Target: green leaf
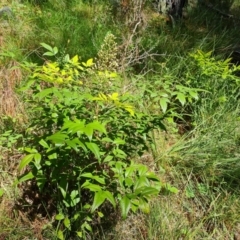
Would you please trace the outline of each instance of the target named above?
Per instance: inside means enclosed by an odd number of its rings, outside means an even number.
[[[142,195],[146,196],[149,195],[156,195],[160,192],[159,191],[157,188],[153,187],[144,187],[144,189],[142,191]]]
[[[117,148],[118,149],[114,149],[113,152],[114,155],[119,158],[124,159],[127,157],[127,154],[123,151],[122,150]]]
[[[44,186],[47,181],[47,179],[45,175],[44,175],[42,170],[39,170],[37,173],[36,178],[37,186],[39,187],[40,191],[42,191]]]
[[[82,188],[86,188],[90,190],[91,191],[95,192],[98,191],[102,191],[102,188],[98,185],[90,183],[87,179],[83,185],[82,183]]]
[[[103,161],[103,163],[108,162],[110,162],[113,158],[113,156],[108,155]]]
[[[166,185],[165,183],[165,189],[172,193],[177,193],[180,191],[178,189],[174,187],[167,183]]]
[[[73,190],[73,192],[72,190],[70,196],[73,201],[79,194],[77,190]]]
[[[37,82],[35,80],[31,80],[27,82],[25,86],[19,89],[21,91],[25,91],[30,89],[30,88],[33,84],[33,83]]]
[[[57,144],[61,144],[65,143],[65,141],[68,137],[68,135],[61,133],[57,132],[59,133],[56,133],[48,137],[47,136],[47,140],[51,140],[53,143]]]
[[[114,176],[118,178],[117,179],[118,183],[122,189],[125,189],[125,183],[124,185],[125,181],[125,177],[121,174],[116,175],[118,176]]]
[[[139,207],[139,199],[133,198],[131,200],[131,209],[135,214],[138,209]]]
[[[133,179],[128,177],[125,177],[125,178],[124,182],[125,180],[125,184],[127,187],[131,187],[134,183]]]
[[[100,151],[98,145],[94,143],[90,142],[86,142],[86,145],[89,150],[93,153],[98,160],[100,160]]]
[[[192,188],[188,186],[185,190],[186,197],[189,198],[194,198],[195,197],[195,193],[193,189]]]
[[[66,54],[64,58],[65,63],[66,62],[70,62],[70,58],[69,54]]]
[[[85,134],[86,134],[90,141],[92,140],[93,130],[94,129],[90,126],[89,125],[89,124],[86,126],[85,127],[83,130]]]
[[[27,181],[34,178],[34,176],[32,172],[30,172],[26,174],[19,178],[17,184],[18,182],[18,184],[22,182]]]
[[[81,177],[92,178],[93,178],[93,177],[92,173],[84,173],[80,175]]]
[[[48,159],[52,160],[53,159],[57,159],[57,153],[55,151],[55,153],[48,155]],[[45,163],[46,163],[46,162],[45,161]]]
[[[141,198],[140,197],[139,205],[138,205],[141,210],[145,213],[148,214],[150,211],[149,205],[147,201],[145,199]]]
[[[121,138],[117,138],[115,139],[114,139],[113,143],[118,145],[123,144],[125,144],[125,140],[119,139]]]
[[[168,98],[169,97],[167,93],[165,92],[159,92],[159,94],[158,95],[162,97]]]
[[[155,181],[160,182],[159,178],[153,173],[149,172],[147,172],[146,175],[147,178],[153,181]],[[162,169],[162,171],[163,171],[163,170]]]
[[[95,176],[92,178],[101,184],[105,185],[105,178],[99,176]]]
[[[58,116],[58,114],[56,113],[52,113],[51,117],[53,118],[57,118]]]
[[[24,152],[25,151],[29,153],[35,153],[39,152],[35,149],[29,148],[25,147],[27,148],[24,148]]]
[[[0,189],[0,197],[2,197],[4,193],[4,191],[1,187]]]
[[[11,130],[7,130],[9,131],[5,131],[2,135],[1,133],[1,136],[8,137],[12,134],[13,131]]]
[[[136,195],[140,194],[142,196],[146,196],[146,197],[150,195],[157,195],[159,192],[160,191],[156,188],[152,187],[148,187],[142,186],[144,187],[141,187],[135,190],[134,192]]]
[[[122,216],[125,220],[131,207],[131,203],[130,199],[126,196],[122,197],[124,198],[121,198],[120,203],[120,205]]]
[[[103,142],[113,142],[110,138],[106,137],[105,137],[100,140]]]
[[[61,213],[60,213],[55,216],[55,220],[59,220],[57,221],[63,220],[65,216]]]
[[[201,184],[197,184],[197,188],[201,196],[202,195],[208,195],[208,189],[207,185],[200,183]]]
[[[91,67],[93,64],[93,59],[91,58],[92,59],[88,59],[86,63],[86,67]]]
[[[76,142],[72,140],[67,140],[65,141],[68,146],[72,148],[76,151],[78,150]]]
[[[41,155],[39,153],[35,153],[37,154],[34,154],[34,161],[35,159],[34,164],[38,170],[41,168],[41,163],[40,165],[41,161]]]
[[[78,231],[77,233],[76,231],[77,236],[81,238],[83,237],[83,236],[82,232]]]
[[[57,235],[58,239],[63,240],[64,240],[64,236],[62,231],[60,230],[58,230]]]
[[[82,62],[82,65],[85,67],[91,67],[93,64],[93,59],[92,58],[88,60],[87,61],[86,63]]]
[[[83,227],[87,229],[88,231],[92,232],[92,228],[89,223],[85,222],[83,225]]]
[[[35,97],[38,97],[39,99],[40,100],[44,98],[50,94],[53,94],[54,92],[54,88],[49,88],[45,89],[35,95]]]
[[[70,230],[71,230],[71,225],[70,221],[68,217],[66,217],[63,222],[66,228]]]
[[[91,212],[93,213],[101,204],[105,201],[106,197],[103,191],[98,191],[100,192],[95,192],[94,199],[92,206]]]
[[[63,201],[66,206],[67,207],[71,207],[69,206],[73,207],[77,205],[80,201],[80,199],[79,194],[77,190],[73,190],[70,195],[71,196],[67,195],[66,197]]]
[[[42,55],[45,56],[53,56],[56,55],[52,52],[46,52]]]
[[[66,179],[66,176],[62,176],[60,181],[58,185],[58,187],[60,190],[64,199],[66,198],[66,194],[68,194],[66,192],[68,187],[68,183]]]
[[[165,113],[167,109],[168,105],[169,99],[163,97],[163,98],[160,99],[160,105],[162,109],[163,113]]]
[[[94,121],[94,122],[87,124],[86,128],[88,126],[95,130],[99,130],[97,131],[107,134],[106,130],[104,125],[97,121]]]
[[[80,177],[84,177],[88,178],[93,179],[102,184],[105,184],[105,178],[101,178],[100,176],[94,176],[90,173],[84,173],[80,175],[82,176]]]
[[[186,102],[186,96],[182,93],[178,92],[180,93],[178,93],[176,98],[179,100],[182,105],[183,106]]]
[[[53,52],[53,48],[49,45],[45,43],[40,43],[40,45],[51,52]]]
[[[76,207],[76,206],[80,201],[80,197],[79,196],[73,199],[71,199],[70,206],[72,207]]]
[[[136,167],[134,166],[130,166],[129,168],[128,166],[125,172],[125,177],[132,176],[132,175],[136,169]]]
[[[175,187],[171,187],[167,189],[170,191],[170,192],[175,194],[179,192],[179,190]]]
[[[53,49],[53,53],[55,56],[58,52],[58,49],[59,48],[55,47]]]
[[[73,220],[74,218],[75,222],[78,218],[79,220],[80,215],[81,214],[78,213],[74,214]]]
[[[30,155],[26,155],[21,161],[19,165],[19,169],[20,171],[30,163],[33,159],[35,155],[36,154],[28,154]]]
[[[114,207],[115,208],[116,207],[116,203],[114,198],[112,194],[113,193],[111,193],[108,191],[104,191],[104,194],[106,198]]]
[[[85,125],[84,121],[75,121],[77,122],[70,121],[66,121],[63,126],[62,129],[62,130],[66,129],[70,130],[68,131],[74,133],[78,132],[82,133],[85,126]]]
[[[150,185],[148,178],[145,176],[140,176],[135,183],[134,188],[135,189],[137,189],[141,187],[148,186]]]
[[[190,96],[195,99],[198,100],[198,93],[194,91],[189,91]]]
[[[147,166],[144,165],[140,165],[140,164],[136,166],[138,169],[139,176],[145,175],[148,171],[148,170]]]
[[[65,199],[61,201],[65,204],[65,205],[68,209],[69,208],[71,203],[71,200],[68,198],[67,197],[65,201]]]
[[[86,204],[83,206],[83,209],[87,210],[85,209],[90,209],[91,207],[91,205],[90,204]]]
[[[71,140],[66,140],[66,144],[72,148],[76,151],[78,151],[78,147],[80,147],[86,152],[87,152],[87,148],[86,147],[78,138],[75,138]]]
[[[100,218],[104,217],[104,214],[101,212],[97,212],[97,213]]]
[[[41,139],[39,142],[40,145],[47,149],[49,148],[49,146],[45,140]]]
[[[123,174],[123,167],[122,169],[123,163],[121,162],[117,161],[115,167],[117,173],[122,176]]]

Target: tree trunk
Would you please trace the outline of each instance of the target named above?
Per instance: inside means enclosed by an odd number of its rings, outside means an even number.
[[[185,5],[187,1],[188,0],[157,0],[153,2],[156,10],[162,14],[170,15],[174,17],[181,17],[182,15],[182,10]]]

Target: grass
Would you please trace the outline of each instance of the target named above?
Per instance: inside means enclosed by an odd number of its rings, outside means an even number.
[[[116,226],[108,231],[104,229],[100,230],[99,236],[93,239],[156,239],[240,239],[240,202],[239,198],[240,192],[238,184],[240,175],[239,154],[240,133],[239,124],[239,106],[237,97],[225,85],[223,90],[228,90],[228,101],[216,105],[216,100],[222,94],[218,92],[205,101],[199,102],[194,105],[191,122],[194,127],[193,131],[182,136],[177,133],[177,125],[168,125],[169,133],[155,132],[156,150],[152,153],[148,153],[148,159],[141,159],[154,169],[164,181],[170,182],[180,190],[176,195],[164,195],[152,201],[151,210],[149,215],[140,214],[132,215],[125,221],[119,220]],[[13,129],[15,133],[26,125],[27,119],[21,97],[15,92],[22,83],[27,74],[16,67],[24,61],[33,61],[41,64],[45,59],[39,58],[44,51],[39,46],[39,42],[45,42],[60,49],[61,54],[69,53],[71,55],[79,54],[83,60],[96,56],[108,31],[115,33],[120,43],[123,39],[120,32],[127,32],[126,28],[109,18],[109,7],[103,4],[97,4],[93,6],[82,1],[68,1],[56,1],[51,1],[40,5],[32,4],[25,2],[21,4],[9,1],[0,4],[11,5],[17,19],[9,19],[0,34],[0,93],[0,132]],[[137,66],[133,66],[135,73],[143,67],[157,77],[167,73],[174,75],[182,82],[186,81],[185,76],[187,70],[194,72],[188,53],[196,49],[207,51],[213,50],[216,58],[220,59],[229,56],[234,46],[239,45],[239,31],[236,30],[240,23],[211,13],[209,9],[203,8],[199,10],[189,10],[187,18],[177,23],[175,27],[166,24],[160,17],[146,11],[147,20],[144,31],[140,37],[140,50],[147,49],[154,45],[154,53],[159,54],[154,60],[145,59]],[[17,173],[16,169],[21,155],[17,150],[17,142],[8,147],[6,141],[0,147],[0,187],[5,193],[0,199],[0,239],[54,239],[51,218],[38,216],[34,219],[29,220],[26,212],[15,208],[17,198],[21,193],[21,189],[16,189],[12,185]],[[236,1],[230,10],[235,14],[239,13],[240,2]],[[201,88],[206,85],[205,79],[201,79]],[[214,86],[219,87],[217,78]]]
[[[169,238],[176,239],[233,239],[238,230],[234,228],[238,214],[239,202],[237,196],[233,197],[232,194],[229,194],[218,188],[213,190],[217,191],[214,193],[212,189],[209,189],[209,192],[201,190],[200,193],[197,187],[193,197],[187,199],[185,190],[177,197],[179,198],[174,197],[159,199],[157,202],[153,203],[152,214],[148,217],[147,221],[149,225],[149,231],[148,235],[150,239],[165,239]],[[205,187],[207,190],[207,185],[198,185],[198,187]],[[187,184],[193,183],[191,182]]]

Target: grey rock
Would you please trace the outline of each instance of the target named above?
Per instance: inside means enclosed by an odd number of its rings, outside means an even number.
[[[13,17],[13,13],[10,7],[6,6],[4,8],[3,6],[0,10],[0,17],[4,17],[5,16],[9,17]]]

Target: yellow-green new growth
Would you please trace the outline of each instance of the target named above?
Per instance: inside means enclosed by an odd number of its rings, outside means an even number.
[[[131,116],[133,116],[135,115],[134,108],[132,105],[125,103],[120,102],[119,95],[119,94],[115,92],[110,95],[111,94],[106,95],[102,93],[99,94],[98,97],[94,97],[93,100],[102,101],[108,103],[114,103],[115,106],[122,108],[129,112]]]
[[[85,62],[80,63],[78,55],[75,55],[72,59],[66,58],[66,61],[62,67],[59,66],[61,65],[57,62],[48,62],[44,65],[41,67],[37,67],[34,72],[33,77],[34,78],[38,78],[46,82],[48,82],[59,85],[66,84],[72,84],[74,83],[79,85],[83,84],[82,80],[80,79],[81,77],[81,72],[82,72],[86,69],[91,67],[94,65],[93,60],[92,58],[88,60],[87,60],[86,64]]]

